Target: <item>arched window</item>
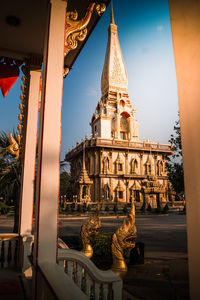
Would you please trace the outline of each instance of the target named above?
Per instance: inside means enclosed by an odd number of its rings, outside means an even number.
[[[157,163],[157,176],[161,176],[163,172],[163,163],[160,159]]]
[[[107,174],[110,168],[110,162],[108,157],[104,157],[103,162],[103,173],[106,174]]]
[[[124,140],[127,140],[128,139],[129,127],[128,116],[124,113],[121,114],[120,123],[120,138]]]
[[[146,165],[146,175],[151,175],[152,167],[151,169],[151,165],[152,164],[148,163]]]
[[[86,193],[87,189],[85,185],[84,185],[82,189],[82,199],[85,199],[86,197]]]
[[[133,159],[131,163],[131,173],[133,174],[137,174],[138,172],[138,163],[137,159]]]
[[[110,189],[107,183],[105,186],[105,200],[109,200],[110,198]]]
[[[116,174],[123,174],[124,170],[124,163],[119,154],[118,155],[118,156],[115,162],[115,166]]]

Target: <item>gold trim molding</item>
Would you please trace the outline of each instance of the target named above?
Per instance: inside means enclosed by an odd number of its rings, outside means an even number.
[[[78,16],[78,12],[76,10],[72,12],[67,12],[66,16],[65,35],[65,41],[64,54],[65,56],[72,50],[76,49],[78,45],[78,42],[81,42],[86,38],[87,34],[87,25],[89,24],[93,11],[95,10],[100,17],[106,10],[106,6],[104,3],[100,3],[96,4],[97,3],[91,3],[88,8],[84,18],[80,20],[77,20]]]

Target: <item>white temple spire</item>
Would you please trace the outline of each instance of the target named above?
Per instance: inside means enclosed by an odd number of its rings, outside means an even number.
[[[115,26],[114,16],[113,9],[113,5],[112,0],[111,1],[111,13],[110,24],[114,24]]]
[[[123,92],[127,92],[127,88],[128,84],[127,75],[125,65],[123,59],[121,50],[118,37],[117,26],[115,25],[114,18],[112,2],[111,3],[111,16],[110,25],[108,31],[108,39],[106,53],[105,57],[104,66],[101,79],[101,87],[102,95],[109,91],[117,91],[121,90]]]

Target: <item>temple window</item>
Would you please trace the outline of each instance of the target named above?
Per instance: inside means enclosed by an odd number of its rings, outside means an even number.
[[[106,162],[106,169],[109,170],[109,159],[107,157]]]
[[[82,199],[86,198],[86,186],[84,185],[82,189]]]
[[[109,200],[110,196],[110,189],[107,183],[105,186],[105,200]]]
[[[123,166],[120,162],[118,165],[118,171],[122,171],[123,170]]]
[[[125,105],[125,101],[124,100],[120,100],[120,104],[123,108]]]
[[[157,176],[161,176],[163,172],[163,163],[160,159],[157,163]]]
[[[146,175],[151,175],[151,164],[146,164]]]
[[[123,191],[119,191],[119,199],[123,199]]]
[[[118,174],[122,174],[124,169],[124,164],[123,166],[124,163],[119,154],[118,155],[118,156],[115,162],[116,172]]]
[[[126,114],[124,112],[121,116],[120,121],[120,138],[124,140],[128,139],[129,125],[128,118]]]
[[[131,163],[131,173],[133,174],[137,174],[138,172],[138,161],[135,159],[133,159]]]

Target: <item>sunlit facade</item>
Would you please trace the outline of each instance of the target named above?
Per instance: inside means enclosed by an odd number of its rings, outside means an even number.
[[[127,90],[128,84],[127,74],[120,47],[117,29],[112,10],[110,25],[108,31],[108,40],[104,64],[101,81],[101,98],[91,119],[91,138],[84,141],[66,154],[66,158],[71,164],[72,187],[74,198],[79,201],[126,203],[134,201],[154,207],[160,206],[167,201],[173,200],[174,195],[170,184],[167,177],[166,166],[167,156],[172,153],[170,144],[151,143],[148,138],[145,142],[139,140],[139,124],[136,118],[136,109],[132,104]]]

